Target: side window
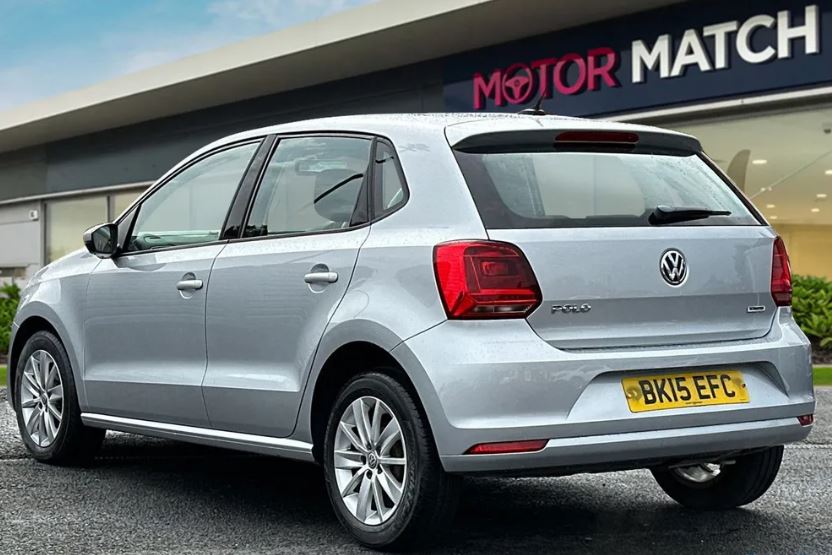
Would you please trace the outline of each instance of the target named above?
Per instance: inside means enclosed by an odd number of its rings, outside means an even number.
[[[301,137],[281,139],[274,154],[268,164],[255,198],[245,232],[245,237],[311,232],[349,228],[365,200],[362,191],[367,175],[372,142],[368,139],[347,137]]]
[[[240,182],[260,143],[250,143],[221,151],[195,163],[174,177],[141,203],[126,250],[128,252],[158,248],[199,244],[218,240],[229,209]]]
[[[375,166],[374,173],[375,177],[374,204],[374,217],[378,218],[392,211],[406,200],[406,192],[396,154],[392,146],[385,142],[378,140],[374,160]]]

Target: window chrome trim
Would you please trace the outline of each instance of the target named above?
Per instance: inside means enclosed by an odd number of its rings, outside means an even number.
[[[269,454],[311,462],[313,461],[312,444],[294,439],[273,437],[182,425],[90,413],[81,413],[82,423],[88,426],[157,437],[260,453]]]

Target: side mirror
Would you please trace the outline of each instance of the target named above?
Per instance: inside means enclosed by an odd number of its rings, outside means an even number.
[[[85,245],[89,252],[102,259],[110,258],[116,254],[118,249],[118,229],[116,225],[111,223],[107,223],[95,226],[85,231],[83,235],[83,240]]]

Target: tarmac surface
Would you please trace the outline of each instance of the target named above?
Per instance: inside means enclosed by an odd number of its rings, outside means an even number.
[[[123,434],[110,433],[99,456],[89,468],[62,468],[36,463],[25,452],[9,405],[0,402],[0,553],[135,553],[358,552],[363,551],[340,527],[329,505],[318,466]],[[815,428],[806,442],[788,447],[779,476],[767,494],[746,508],[723,512],[697,512],[681,508],[664,495],[646,470],[558,478],[466,479],[463,500],[452,531],[437,552],[669,553],[832,554],[832,387],[819,391]]]

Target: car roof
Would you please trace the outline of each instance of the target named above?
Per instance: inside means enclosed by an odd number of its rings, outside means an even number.
[[[694,138],[680,133],[650,126],[564,116],[482,112],[478,113],[401,113],[340,116],[303,120],[259,128],[231,135],[206,146],[201,152],[221,145],[271,134],[318,132],[366,133],[387,137],[394,141],[412,138],[417,134],[426,133],[446,134],[449,144],[454,145],[472,136],[493,133],[544,130],[597,130],[624,131],[668,135],[687,142],[696,150],[699,144]]]

